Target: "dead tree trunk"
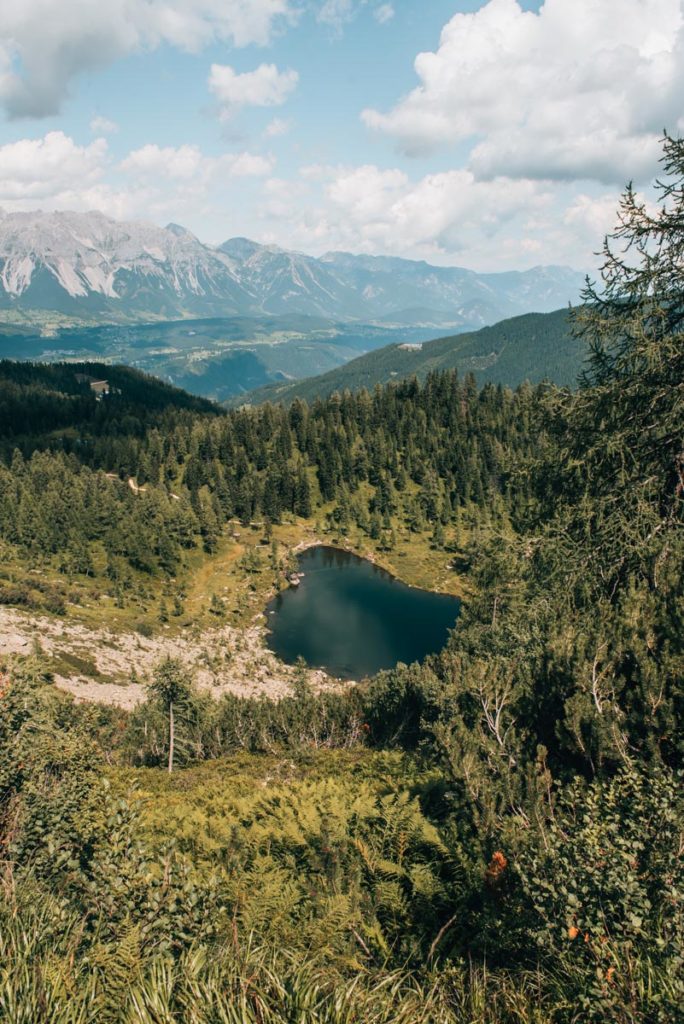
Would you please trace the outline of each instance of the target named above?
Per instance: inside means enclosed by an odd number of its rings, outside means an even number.
[[[172,774],[173,768],[175,732],[174,721],[174,715],[173,702],[170,702],[169,707],[169,747],[168,772]]]

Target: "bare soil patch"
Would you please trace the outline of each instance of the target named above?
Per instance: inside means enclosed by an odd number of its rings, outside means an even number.
[[[94,629],[80,623],[37,615],[28,615],[15,609],[2,607],[0,611],[0,656],[41,652],[54,674],[57,685],[73,694],[77,700],[107,703],[129,709],[144,700],[146,682],[155,665],[166,656],[181,659],[194,674],[197,685],[217,696],[228,692],[245,697],[265,697],[276,700],[290,693],[298,670],[283,663],[266,648],[264,627],[255,624],[244,628],[223,625],[200,631],[192,627],[180,633],[147,637],[135,632],[116,632],[103,628]],[[315,691],[341,684],[319,670],[306,670],[307,680]]]

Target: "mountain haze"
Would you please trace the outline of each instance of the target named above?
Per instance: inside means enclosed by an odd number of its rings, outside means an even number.
[[[565,267],[539,267],[520,272],[481,274],[460,268],[431,266],[425,262],[333,252],[317,258],[236,237],[217,247],[207,245],[176,223],[163,228],[144,222],[118,222],[99,213],[39,212],[0,214],[0,316],[41,324],[49,313],[84,322],[132,322],[210,317],[300,314],[352,321],[466,330],[531,310],[546,312],[576,299],[582,286],[582,274]]]

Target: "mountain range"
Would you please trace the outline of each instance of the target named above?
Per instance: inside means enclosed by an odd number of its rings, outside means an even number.
[[[118,222],[98,212],[0,213],[0,319],[44,325],[51,315],[60,323],[133,323],[190,318],[300,314],[343,321],[460,330],[480,327],[519,313],[550,311],[578,299],[584,275],[567,267],[549,266],[514,272],[481,274],[457,267],[437,267],[421,261],[330,252],[318,258],[236,237],[218,246],[205,245],[187,229],[173,223],[164,228],[143,222]]]

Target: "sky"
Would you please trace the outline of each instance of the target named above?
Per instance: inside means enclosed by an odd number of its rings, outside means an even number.
[[[647,193],[659,166],[661,131],[684,132],[684,0],[201,0],[0,0],[0,205],[5,211],[97,209],[114,218],[180,223],[210,244],[238,235],[318,255],[329,250],[398,255],[488,272],[560,263],[593,272],[603,235],[615,225],[618,196],[628,180]]]

